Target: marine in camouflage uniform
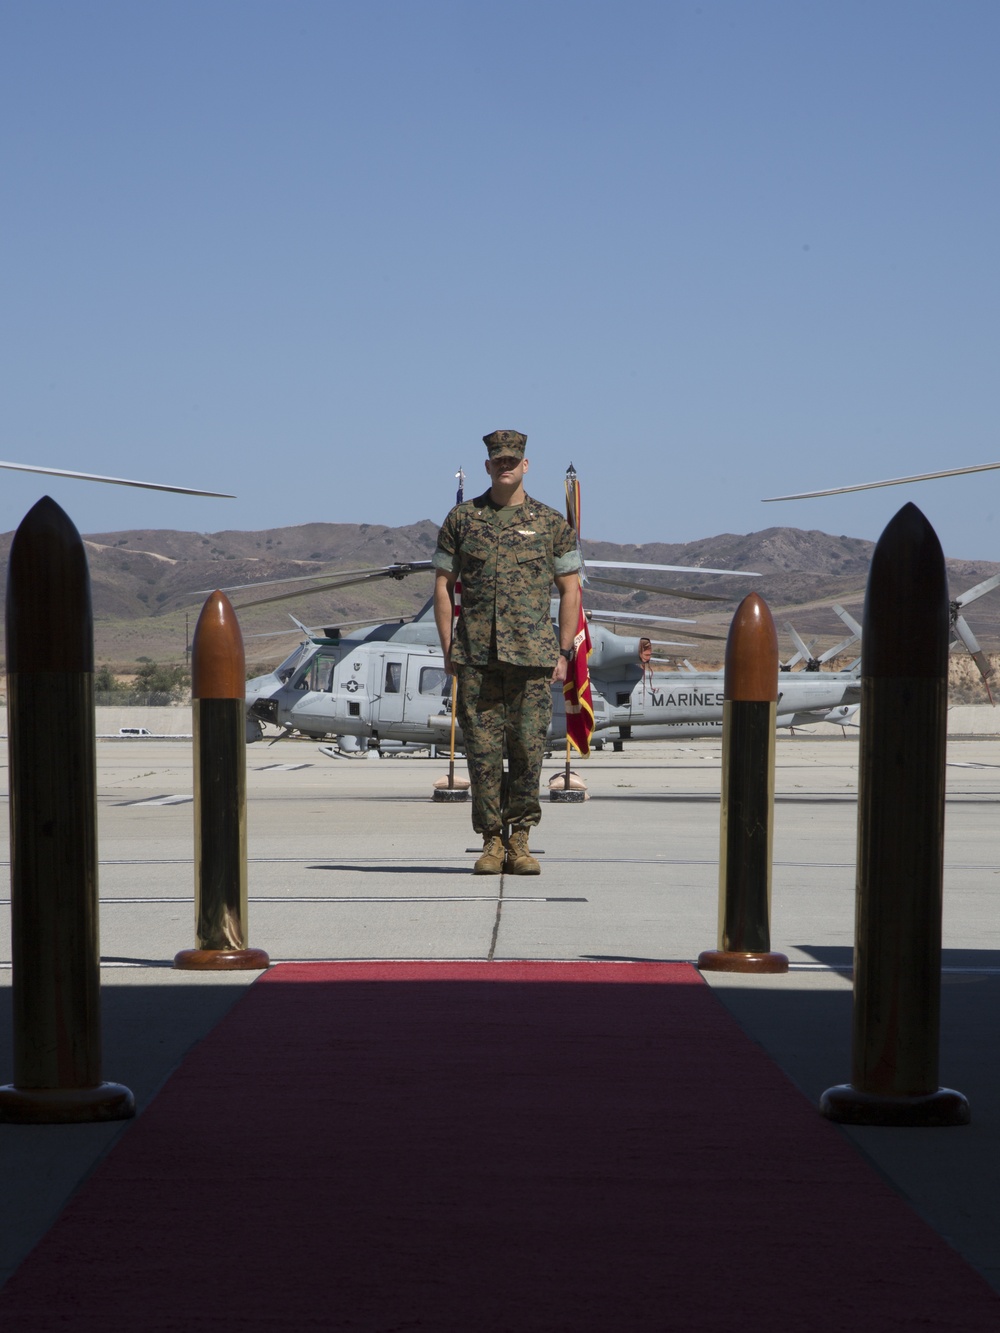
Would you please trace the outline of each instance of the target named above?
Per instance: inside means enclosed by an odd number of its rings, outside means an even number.
[[[504,429],[483,438],[490,455],[486,466],[493,482],[488,492],[453,508],[441,528],[433,562],[439,574],[434,600],[445,659],[458,675],[458,714],[470,770],[473,826],[484,838],[484,857],[476,864],[479,873],[496,873],[492,863],[500,855],[494,843],[505,824],[511,826],[511,849],[518,835],[525,857],[507,855],[507,867],[517,873],[538,873],[538,863],[527,853],[527,831],[541,820],[539,793],[541,767],[552,708],[551,683],[565,678],[577,626],[580,560],[575,533],[560,513],[525,494],[523,486],[525,435]],[[553,581],[560,590],[560,643],[553,633],[549,610]],[[461,584],[461,609],[452,638],[452,601],[455,580]],[[501,807],[503,743],[507,742],[508,780]]]

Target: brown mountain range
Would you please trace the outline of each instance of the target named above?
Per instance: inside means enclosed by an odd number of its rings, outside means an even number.
[[[358,569],[431,557],[438,525],[426,520],[397,529],[375,524],[314,524],[252,532],[228,531],[207,534],[166,530],[131,530],[85,536],[91,572],[97,660],[125,673],[139,660],[181,661],[207,590],[342,569]],[[838,600],[859,620],[873,543],[860,539],[792,528],[771,528],[746,535],[724,534],[687,543],[630,545],[598,541],[584,542],[585,554],[594,559],[755,570],[760,578],[645,572],[633,576],[646,582],[723,596],[723,603],[689,601],[652,592],[592,587],[586,605],[621,612],[624,627],[630,611],[695,619],[698,625],[645,628],[653,639],[684,638],[686,630],[722,637],[699,641],[699,650],[676,650],[697,664],[718,664],[732,610],[749,589],[764,595],[778,624],[783,658],[794,651],[782,626],[786,619],[821,652],[847,634],[829,606]],[[289,601],[240,613],[250,662],[276,663],[296,642],[288,611],[309,625],[413,615],[430,595],[431,576],[419,573],[401,582],[388,581],[320,594],[303,593]],[[1000,649],[1000,593],[1000,589],[975,602],[966,615],[987,651]],[[948,560],[950,587],[955,595],[1000,570],[1000,564]],[[5,569],[12,533],[0,536],[0,563]],[[245,590],[230,594],[236,607],[256,594]],[[616,571],[594,570],[600,576],[619,577]],[[257,637],[288,630],[287,637]]]

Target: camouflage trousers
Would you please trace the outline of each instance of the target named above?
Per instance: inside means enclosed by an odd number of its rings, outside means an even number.
[[[498,834],[505,823],[521,829],[538,824],[542,815],[539,796],[541,770],[547,731],[552,714],[551,669],[492,663],[484,667],[455,665],[458,681],[458,720],[462,730],[471,781],[472,820],[475,831],[484,835]],[[508,778],[502,789],[502,765],[505,741],[508,761]]]

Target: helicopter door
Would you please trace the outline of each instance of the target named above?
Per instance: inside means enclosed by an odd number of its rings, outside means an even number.
[[[444,668],[441,654],[423,656],[413,653],[408,657],[404,709],[404,717],[406,721],[422,726],[427,726],[429,716],[441,714],[450,705],[451,693],[451,680]]]
[[[397,723],[403,721],[405,659],[401,656],[383,654],[375,659],[378,675],[373,685],[373,690],[376,706],[373,710],[377,717],[377,726],[382,726],[388,723]]]

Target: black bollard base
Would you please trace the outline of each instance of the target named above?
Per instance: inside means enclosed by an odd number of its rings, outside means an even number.
[[[764,951],[750,951],[746,952],[718,950],[702,951],[698,958],[697,967],[702,971],[711,971],[777,974],[788,972],[788,958],[783,953]]]
[[[463,803],[469,799],[469,789],[457,787],[442,787],[434,789],[432,798],[434,802],[443,803]]]
[[[911,1096],[882,1096],[861,1091],[849,1083],[829,1088],[820,1099],[820,1111],[826,1117],[838,1123],[861,1126],[910,1127],[948,1127],[968,1125],[971,1118],[969,1103],[963,1094],[945,1087],[927,1094]]]
[[[572,788],[567,789],[561,786],[550,788],[549,795],[550,802],[559,803],[581,803],[586,800],[587,794],[585,790]]]
[[[106,1122],[132,1118],[136,1111],[134,1096],[127,1087],[115,1083],[103,1082],[95,1086],[79,1088],[21,1088],[11,1084],[0,1087],[0,1123],[15,1124],[60,1124]]]
[[[245,949],[192,949],[180,951],[175,957],[173,966],[178,969],[201,970],[265,970],[271,965],[268,954],[261,949],[247,948]]]

